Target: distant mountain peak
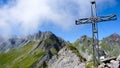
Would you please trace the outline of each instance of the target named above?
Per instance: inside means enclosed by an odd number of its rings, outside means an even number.
[[[28,40],[32,40],[37,41],[35,40],[39,41],[43,39],[44,39],[52,37],[56,37],[52,32],[48,31],[43,32],[39,31],[38,32],[32,35],[28,35],[27,38]]]
[[[103,39],[104,42],[105,40],[107,44],[112,46],[116,45],[119,46],[120,44],[120,35],[116,33],[113,33],[113,34]]]
[[[116,33],[114,33],[108,37],[106,38],[109,39],[116,41],[120,41],[120,35]]]
[[[115,33],[114,32],[111,36],[110,34],[110,37],[117,37],[115,38],[120,37],[119,34]]]
[[[47,37],[54,36],[55,36],[52,32],[48,31],[42,33]]]
[[[51,31],[47,31],[43,32],[39,31],[35,34],[33,35],[39,34],[50,35],[54,35]]]

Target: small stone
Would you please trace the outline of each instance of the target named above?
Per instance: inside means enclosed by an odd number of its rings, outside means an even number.
[[[99,65],[98,68],[104,68],[105,64],[106,63],[103,63]]]
[[[111,66],[112,64],[113,68],[119,68],[119,61],[111,61]]]
[[[111,60],[110,62],[112,65],[115,61],[116,60]]]

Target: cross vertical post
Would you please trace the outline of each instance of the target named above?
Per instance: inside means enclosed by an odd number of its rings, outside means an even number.
[[[97,2],[93,1],[91,3],[91,12],[92,22],[91,20],[92,24],[92,35],[93,39],[92,37],[93,45],[92,43],[93,49],[93,53],[94,65],[99,65],[99,60],[100,62],[99,57],[99,47],[98,34],[98,24],[96,20],[97,15],[96,8],[96,3]],[[95,56],[97,53],[97,57]]]
[[[94,1],[92,1],[91,4],[91,17],[89,18],[84,18],[76,20],[75,23],[76,25],[85,24],[92,24],[92,40],[93,38],[92,42],[93,50],[93,55],[94,65],[97,66],[100,64],[100,58],[99,49],[99,45],[98,32],[98,22],[102,22],[107,21],[116,20],[117,18],[115,14],[112,14],[108,16],[97,16],[96,6],[96,2]]]

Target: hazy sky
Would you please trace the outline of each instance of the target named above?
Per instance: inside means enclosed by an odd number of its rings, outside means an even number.
[[[90,17],[90,1],[92,0],[0,0],[0,35],[5,37],[9,37],[11,35],[23,35],[32,34],[38,32],[39,30],[42,31],[50,31],[57,35],[57,36],[61,37],[67,41],[69,41],[73,42],[78,38],[83,35],[93,36],[91,34],[91,26],[90,24],[86,25],[75,25],[75,20],[80,18],[89,17]],[[104,22],[99,23],[99,38],[101,39],[104,37],[108,36],[113,33],[117,33],[120,34],[120,0],[96,0],[97,6],[97,12],[98,16],[102,16],[112,14],[114,13],[117,14],[118,19],[116,21]]]

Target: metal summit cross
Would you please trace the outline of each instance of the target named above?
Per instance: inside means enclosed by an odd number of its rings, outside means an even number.
[[[106,21],[115,20],[117,19],[116,15],[114,14],[107,16],[97,16],[96,7],[96,3],[97,2],[93,1],[91,3],[91,17],[89,18],[85,18],[76,20],[75,23],[76,25],[85,24],[92,24],[92,37],[93,41],[92,39],[93,44],[92,42],[93,50],[93,55],[94,65],[97,65],[97,67],[100,63],[100,59],[99,50],[99,46],[98,33],[98,22],[102,22]],[[97,57],[96,55],[97,53]]]

